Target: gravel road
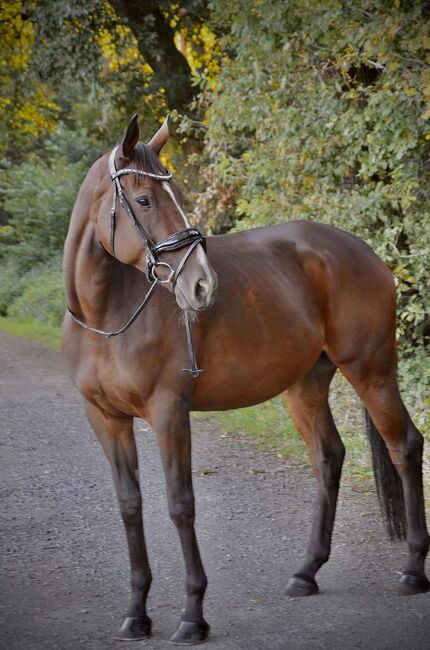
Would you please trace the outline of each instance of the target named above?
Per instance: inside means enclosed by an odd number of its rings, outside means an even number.
[[[306,599],[288,599],[284,592],[288,579],[302,559],[307,539],[315,485],[308,470],[291,467],[270,454],[258,452],[250,441],[223,436],[214,426],[199,419],[194,424],[194,473],[197,502],[197,530],[209,582],[205,611],[212,630],[207,650],[401,649],[418,650],[430,649],[430,594],[408,597],[396,595],[396,578],[405,561],[405,546],[386,542],[374,495],[354,491],[347,484],[342,487],[331,560],[319,573],[320,594]],[[1,535],[0,648],[7,650],[60,650],[124,648],[124,644],[111,639],[128,601],[128,565],[125,540],[107,462],[83,415],[80,398],[67,377],[58,354],[35,343],[0,334],[1,473],[2,509]],[[157,649],[173,647],[166,643],[178,620],[183,599],[183,568],[175,530],[168,517],[163,478],[153,433],[139,420],[135,426],[138,440],[148,548],[154,579],[149,601],[149,613],[154,623],[152,640],[131,645]]]

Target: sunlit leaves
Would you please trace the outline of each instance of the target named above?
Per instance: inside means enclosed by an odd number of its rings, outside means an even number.
[[[26,13],[33,3],[25,3],[20,0],[14,0],[0,5],[0,83],[1,87],[0,102],[0,150],[3,154],[8,152],[14,158],[26,136],[37,137],[52,130],[56,123],[59,109],[46,85],[29,72],[34,42],[34,29]]]

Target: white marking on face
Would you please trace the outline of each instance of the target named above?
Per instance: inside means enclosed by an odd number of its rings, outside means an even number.
[[[207,258],[202,245],[200,243],[197,247],[197,257],[199,261],[205,269],[209,266],[208,265]]]
[[[184,211],[177,201],[177,200],[172,189],[170,185],[167,181],[164,181],[161,183],[164,190],[168,193],[172,200],[175,206],[182,217],[184,221],[186,228],[190,228],[191,227],[187,217]]]

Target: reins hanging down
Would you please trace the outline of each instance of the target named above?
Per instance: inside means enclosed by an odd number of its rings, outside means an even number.
[[[74,321],[86,330],[105,336],[106,339],[116,336],[125,332],[135,321],[148,303],[154,291],[158,284],[158,281],[155,281],[151,286],[149,290],[145,296],[142,302],[127,322],[120,329],[113,331],[109,332],[95,328],[89,326],[78,319],[71,310],[67,306],[67,311]]]
[[[175,286],[178,278],[191,254],[198,244],[201,244],[206,251],[205,239],[197,229],[190,227],[170,235],[158,243],[153,242],[144,228],[136,218],[121,186],[120,177],[125,175],[136,174],[148,177],[155,181],[165,182],[171,180],[172,176],[170,170],[165,174],[157,174],[133,168],[116,169],[115,158],[118,146],[111,151],[108,166],[110,175],[114,184],[112,205],[110,215],[110,223],[111,227],[110,240],[111,255],[115,256],[116,206],[117,199],[143,241],[147,250],[146,269],[146,274],[151,285],[142,302],[130,318],[120,329],[109,332],[95,328],[89,326],[77,318],[68,306],[67,312],[75,322],[83,328],[94,333],[102,335],[107,339],[122,334],[134,323],[148,303],[158,285],[170,283]],[[185,312],[185,325],[188,353],[191,368],[184,368],[183,371],[191,373],[193,377],[198,377],[202,370],[198,369],[192,341],[191,324],[188,312]],[[189,247],[175,270],[169,263],[158,261],[158,256],[164,252],[174,251],[184,247]],[[161,280],[157,275],[157,267],[167,267],[170,271],[167,279]]]

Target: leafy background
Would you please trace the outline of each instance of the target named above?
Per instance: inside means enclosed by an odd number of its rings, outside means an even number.
[[[429,262],[430,252],[430,5],[424,1],[357,0],[353,1],[283,0],[152,1],[139,3],[128,0],[95,1],[13,0],[0,8],[0,174],[0,315],[60,324],[65,310],[60,267],[62,247],[75,195],[90,164],[117,141],[133,111],[141,115],[142,139],[149,138],[167,110],[174,115],[175,132],[165,156],[188,195],[188,208],[199,227],[213,234],[295,219],[311,219],[340,226],[364,238],[392,269],[398,286],[400,370],[406,400],[420,426],[430,435],[428,415],[430,320]]]

